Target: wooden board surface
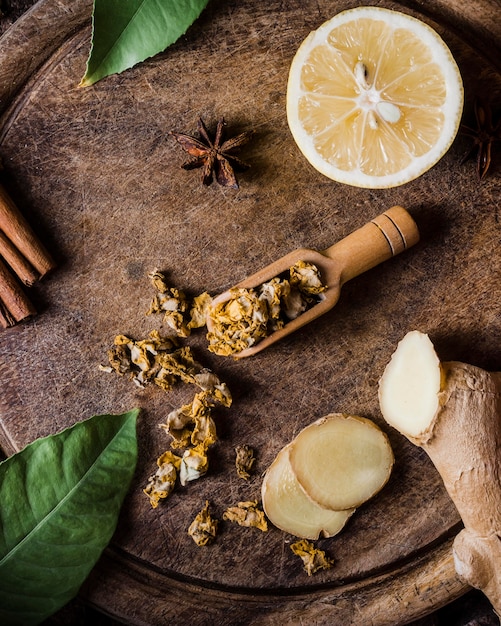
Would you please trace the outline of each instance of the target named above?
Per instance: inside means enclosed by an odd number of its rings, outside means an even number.
[[[461,136],[435,169],[401,188],[378,191],[349,188],[325,179],[305,162],[288,132],[284,104],[288,68],[294,52],[308,32],[353,2],[213,2],[188,34],[166,52],[120,76],[111,77],[86,90],[75,88],[83,74],[90,41],[90,1],[41,2],[0,40],[0,152],[6,168],[5,184],[59,263],[58,269],[30,292],[41,314],[31,322],[1,333],[0,444],[7,454],[93,414],[143,408],[138,426],[140,462],[113,541],[81,592],[100,608],[132,624],[183,623],[187,617],[193,624],[298,623],[305,619],[317,624],[404,624],[459,596],[466,589],[455,575],[449,546],[461,522],[427,456],[385,426],[378,410],[377,382],[398,340],[414,327],[430,334],[442,358],[462,360],[493,370],[501,364],[499,168],[478,185],[473,163],[459,163],[469,143]],[[230,386],[235,403],[216,415],[220,440],[212,451],[210,475],[175,492],[159,509],[152,510],[141,490],[169,441],[158,427],[169,411],[190,400],[194,391],[181,386],[166,394],[156,389],[139,390],[126,380],[103,374],[98,368],[117,332],[139,339],[155,328],[165,331],[160,318],[144,316],[153,293],[146,276],[155,267],[166,271],[172,284],[194,294],[208,289],[213,295],[289,251],[302,246],[323,249],[394,204],[408,207],[421,229],[422,241],[417,247],[345,285],[336,309],[268,351],[244,361],[218,358],[208,353],[202,332],[185,341]],[[185,530],[207,498],[218,516],[230,504],[259,497],[261,475],[280,448],[308,423],[334,410],[372,417],[388,432],[398,462],[385,491],[359,510],[340,537],[318,542],[336,561],[335,568],[308,578],[289,548],[291,537],[273,528],[267,534],[225,523],[217,542],[207,549],[197,548]],[[494,2],[478,1],[462,7],[446,2],[429,3],[426,15],[402,3],[376,3],[409,12],[437,27],[459,62],[465,84],[467,117],[476,94],[500,102],[499,45]],[[199,114],[211,125],[223,114],[232,132],[255,128],[255,139],[242,154],[253,168],[240,176],[240,191],[201,187],[197,174],[179,169],[185,155],[168,135],[169,130],[194,131]],[[233,469],[234,445],[247,443],[257,450],[257,470],[249,482],[239,479]]]

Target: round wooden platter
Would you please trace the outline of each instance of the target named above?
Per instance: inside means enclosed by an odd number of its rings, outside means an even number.
[[[58,269],[29,291],[40,313],[34,320],[0,333],[0,443],[6,454],[92,415],[142,407],[137,431],[141,458],[113,540],[81,591],[83,598],[129,624],[295,624],[392,625],[408,623],[461,595],[466,589],[454,573],[450,544],[462,523],[428,457],[384,424],[378,408],[377,382],[398,341],[412,328],[429,333],[443,360],[462,360],[492,370],[501,364],[499,166],[479,185],[473,161],[460,163],[469,141],[460,135],[448,153],[430,172],[403,187],[378,191],[341,186],[321,176],[304,161],[287,130],[285,96],[288,66],[302,39],[331,15],[356,3],[338,0],[267,2],[224,0],[211,3],[188,33],[165,52],[120,75],[110,77],[87,89],[77,88],[90,46],[91,0],[41,1],[0,39],[0,147],[8,190],[58,261]],[[156,388],[138,389],[129,380],[99,371],[116,333],[142,339],[153,329],[168,332],[159,316],[144,316],[154,292],[146,275],[155,268],[165,271],[171,284],[193,295],[206,290],[215,295],[260,267],[298,247],[325,248],[396,203],[405,206],[417,221],[423,239],[416,247],[346,284],[335,310],[261,354],[239,361],[211,355],[201,331],[182,341],[232,389],[233,407],[216,412],[219,441],[211,451],[209,475],[176,491],[154,511],[141,491],[170,441],[158,426],[170,411],[192,400],[194,390],[183,384],[166,393]],[[289,547],[294,538],[272,527],[265,533],[223,521],[215,544],[199,549],[187,534],[187,526],[208,499],[217,518],[229,505],[260,498],[261,475],[277,453],[301,428],[329,412],[350,412],[374,419],[389,435],[397,459],[393,475],[384,490],[355,514],[341,535],[317,544],[336,560],[335,567],[308,577]],[[456,10],[454,1],[441,0],[417,12],[413,2],[376,4],[403,10],[432,24],[444,37],[458,61],[465,83],[467,119],[476,95],[500,103],[499,55],[501,36],[495,0],[477,0]],[[254,128],[255,138],[241,154],[253,167],[240,176],[240,190],[201,186],[198,172],[180,170],[185,155],[168,131],[194,132],[199,114],[211,128],[224,115],[230,134]],[[234,471],[234,446],[250,444],[258,455],[254,475],[246,482]]]

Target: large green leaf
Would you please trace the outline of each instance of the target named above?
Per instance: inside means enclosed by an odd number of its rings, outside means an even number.
[[[35,441],[0,464],[0,622],[2,626],[39,624],[73,598],[110,540],[117,524],[120,509],[135,469],[137,458],[136,422],[138,408],[124,414],[95,416],[61,432]]]
[[[198,17],[207,4],[209,0],[94,0],[92,45],[85,74],[79,86],[88,86],[111,74],[119,73],[148,58],[164,50],[181,36]]]

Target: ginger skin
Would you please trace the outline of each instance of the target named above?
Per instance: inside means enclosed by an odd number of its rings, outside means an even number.
[[[444,484],[464,523],[464,528],[454,540],[453,549],[455,568],[460,578],[468,584],[483,591],[490,601],[496,614],[501,618],[501,373],[492,373],[471,365],[458,362],[440,362],[440,389],[421,389],[422,393],[438,393],[437,411],[429,415],[428,426],[421,429],[419,434],[405,432],[405,415],[396,427],[386,416],[391,413],[392,395],[398,395],[401,379],[394,385],[401,369],[399,360],[413,358],[412,351],[405,352],[405,341],[413,341],[406,336],[399,344],[380,381],[380,405],[384,417],[412,442],[425,450],[443,479]],[[427,350],[434,350],[430,341]],[[410,423],[409,430],[414,431]]]
[[[423,446],[442,477],[446,488],[462,519],[465,527],[456,538],[453,545],[455,568],[460,577],[472,586],[481,589],[490,600],[497,615],[501,617],[501,373],[490,373],[473,366],[456,362],[442,363],[445,379],[445,402],[436,423],[432,437]]]

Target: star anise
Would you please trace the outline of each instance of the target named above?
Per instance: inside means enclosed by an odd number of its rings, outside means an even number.
[[[191,158],[180,166],[187,170],[198,168],[202,168],[202,183],[209,186],[215,179],[222,186],[236,189],[239,187],[234,171],[241,171],[250,167],[233,154],[237,150],[250,139],[252,132],[244,132],[230,139],[223,141],[224,128],[226,124],[224,118],[218,120],[214,139],[212,140],[202,118],[199,118],[197,126],[200,138],[185,134],[173,132],[170,133],[189,154]]]
[[[462,163],[476,152],[476,163],[477,173],[480,181],[484,178],[491,164],[491,151],[493,143],[501,141],[501,117],[494,124],[493,119],[493,113],[490,105],[482,103],[478,98],[474,103],[475,123],[475,128],[465,125],[461,125],[460,131],[472,139],[472,144],[469,150],[463,158]]]

